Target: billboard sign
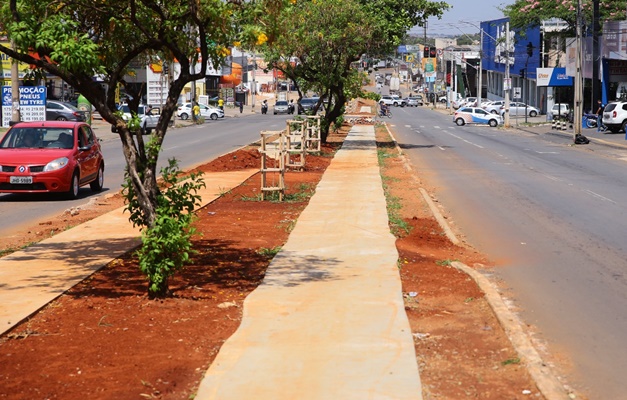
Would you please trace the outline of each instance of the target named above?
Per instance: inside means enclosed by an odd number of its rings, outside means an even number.
[[[46,104],[47,90],[46,86],[19,86],[20,98],[20,105],[19,105],[21,121],[44,121],[46,118]],[[12,117],[12,90],[11,86],[2,86],[2,127],[8,127]]]
[[[574,81],[572,76],[567,75],[566,68],[537,68],[537,87],[553,87],[572,86]]]

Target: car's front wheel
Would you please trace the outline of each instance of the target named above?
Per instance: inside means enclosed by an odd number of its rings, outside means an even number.
[[[462,126],[466,123],[465,122],[463,118],[457,118],[456,121],[455,121],[458,126]]]
[[[181,119],[183,120],[187,120],[189,117],[190,116],[186,113],[182,113],[180,116]]]
[[[218,118],[218,117],[217,113],[214,113],[210,114],[210,119],[213,120],[217,120]]]
[[[95,192],[99,192],[102,191],[104,182],[104,166],[100,165],[97,176],[96,180],[95,180],[90,183],[90,189]]]
[[[75,171],[72,176],[71,180],[71,184],[66,196],[69,200],[73,200],[77,198],[78,196],[80,186],[79,183],[79,175],[77,171]]]
[[[537,116],[537,112],[535,111],[531,111],[529,114],[530,117],[535,117]]]
[[[489,126],[492,127],[496,127],[498,125],[498,121],[494,119],[491,119],[489,122]]]

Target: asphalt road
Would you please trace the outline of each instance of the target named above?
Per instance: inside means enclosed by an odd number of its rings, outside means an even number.
[[[186,169],[203,163],[258,140],[262,130],[279,130],[285,128],[285,121],[290,116],[266,114],[268,115],[253,114],[248,110],[242,115],[232,110],[227,110],[227,117],[214,121],[207,121],[201,125],[194,125],[189,122],[177,120],[176,127],[167,132],[160,158],[159,168],[166,165],[168,159],[173,157],[177,159],[181,168]],[[119,191],[123,182],[125,165],[126,165],[119,136],[110,132],[110,125],[96,120],[93,125],[95,133],[101,139],[105,163],[105,175],[104,190],[100,193],[93,193],[88,186],[81,188],[78,200],[64,200],[62,196],[52,195],[26,195],[0,194],[0,238],[9,236],[20,228],[31,226],[51,216],[57,215],[73,207],[84,205],[94,198]]]
[[[512,299],[524,322],[538,329],[536,340],[547,343],[553,352],[565,352],[575,367],[572,386],[590,393],[592,398],[612,399],[625,398],[627,387],[624,377],[627,366],[627,313],[627,249],[625,245],[627,188],[623,150],[596,149],[593,145],[582,147],[572,146],[572,139],[553,135],[536,135],[517,130],[496,129],[485,126],[455,126],[450,116],[424,108],[394,108],[393,133],[419,174],[434,189],[437,197],[448,213],[451,224],[462,233],[467,241],[496,261],[499,267],[493,270],[495,281],[502,280],[504,295]]]

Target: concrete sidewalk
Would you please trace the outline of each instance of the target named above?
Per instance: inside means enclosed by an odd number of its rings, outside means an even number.
[[[411,330],[404,309],[395,240],[389,229],[385,198],[379,170],[373,125],[354,126],[323,176],[309,204],[302,213],[286,244],[271,263],[263,283],[245,299],[243,320],[238,330],[224,345],[201,383],[196,399],[361,399],[422,399],[422,390]],[[131,224],[121,208],[0,259],[0,331],[5,332],[105,265],[139,244],[139,233]],[[258,170],[204,174],[207,187],[199,193],[204,204],[209,203],[223,192],[240,184]]]
[[[4,333],[91,274],[115,259],[140,244],[140,232],[128,221],[129,213],[123,213],[124,206],[78,226],[4,257],[0,258],[0,333]],[[206,187],[198,191],[204,205],[217,198],[221,193],[237,186],[259,170],[255,169],[222,173],[207,173],[203,175]]]
[[[245,299],[242,324],[223,346],[200,385],[196,399],[319,399],[422,399],[421,386],[411,331],[404,309],[394,236],[389,231],[386,204],[379,171],[373,125],[354,126],[322,178],[311,201],[300,217],[286,244],[271,263],[263,283]]]

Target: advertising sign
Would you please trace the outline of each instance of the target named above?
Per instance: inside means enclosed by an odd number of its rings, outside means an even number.
[[[46,118],[46,100],[47,90],[46,86],[19,86],[20,98],[20,105],[19,105],[21,121],[44,121]],[[2,86],[2,127],[8,127],[12,117],[12,90],[11,86]]]
[[[550,87],[569,86],[573,86],[573,77],[566,74],[566,68],[537,68],[537,87]]]

